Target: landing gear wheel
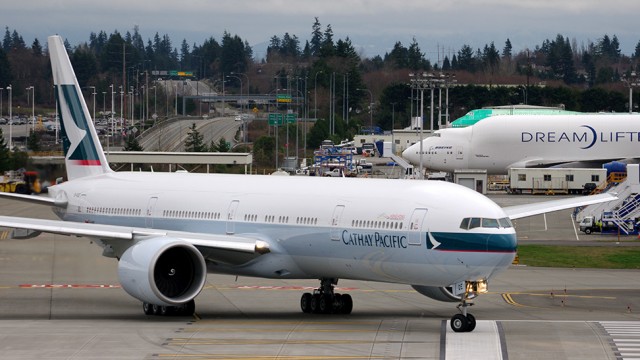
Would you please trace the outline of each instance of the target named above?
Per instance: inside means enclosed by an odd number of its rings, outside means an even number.
[[[160,306],[158,305],[152,304],[151,306],[153,315],[159,315],[160,313]]]
[[[350,314],[353,308],[353,301],[350,295],[346,294],[345,295],[334,293],[334,286],[337,285],[338,279],[332,278],[320,278],[321,283],[319,288],[314,290],[313,293],[304,293],[301,298],[300,303],[301,308],[304,313],[325,314]]]
[[[469,327],[469,320],[464,315],[460,314],[455,314],[451,319],[450,323],[451,329],[455,332],[467,332]]]
[[[472,314],[468,313],[466,317],[468,321],[468,325],[467,332],[470,332],[474,330],[476,326],[476,320],[474,316]]]
[[[143,302],[143,310],[145,315],[154,315],[152,307],[152,305],[146,302]]]
[[[312,313],[318,313],[320,312],[319,309],[320,295],[318,294],[313,294],[311,298],[310,307]]]
[[[158,315],[165,316],[169,315],[170,314],[173,307],[165,306],[164,305],[159,307],[159,311]]]
[[[319,313],[326,314],[332,313],[333,308],[333,304],[332,297],[329,295],[325,294],[320,296],[318,307]]]
[[[193,300],[188,301],[190,302],[185,303],[183,308],[182,313],[184,316],[192,316],[195,312],[195,301]]]
[[[341,298],[341,303],[342,303],[340,311],[341,314],[349,314],[352,312],[353,306],[353,301],[351,295],[347,294],[343,294]]]
[[[304,293],[301,298],[300,304],[302,312],[305,313],[311,313],[312,311],[311,306],[312,298],[312,294],[308,293]]]

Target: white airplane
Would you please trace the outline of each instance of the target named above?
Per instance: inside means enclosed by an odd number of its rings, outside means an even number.
[[[194,313],[194,299],[203,288],[207,272],[274,279],[320,279],[320,287],[312,293],[303,293],[299,304],[303,312],[349,314],[353,305],[351,295],[334,293],[334,287],[340,278],[406,284],[434,300],[459,302],[460,313],[453,316],[451,326],[456,332],[473,331],[476,321],[467,309],[474,297],[485,290],[490,279],[511,264],[516,251],[516,235],[509,219],[614,199],[606,195],[502,209],[487,197],[459,185],[437,181],[426,181],[174,173],[114,172],[108,166],[61,38],[52,35],[48,41],[61,120],[68,182],[49,187],[49,197],[8,194],[4,196],[51,206],[61,220],[53,220],[0,216],[0,226],[31,231],[88,237],[103,248],[103,256],[117,258],[119,281],[125,291],[142,302],[145,314]]]
[[[639,155],[637,149],[640,144],[640,114],[571,114],[569,115],[501,115],[489,117],[465,128],[449,128],[436,131],[434,136],[422,140],[422,162],[424,167],[430,170],[452,172],[456,169],[487,169],[488,174],[506,174],[511,167],[599,167],[604,163],[615,160],[635,162]],[[420,141],[405,150],[402,156],[413,164],[420,165]]]

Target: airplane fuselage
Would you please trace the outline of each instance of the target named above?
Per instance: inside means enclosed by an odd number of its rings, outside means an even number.
[[[465,280],[487,279],[510,265],[517,245],[513,227],[460,229],[462,218],[507,218],[501,208],[484,196],[460,186],[442,182],[428,182],[370,179],[252,176],[167,173],[136,173],[111,173],[94,177],[79,179],[49,188],[52,197],[67,197],[69,206],[57,212],[62,219],[69,221],[237,236],[253,236],[268,243],[271,252],[241,266],[233,266],[208,260],[208,272],[278,278],[342,278],[403,283],[417,285],[446,286]]]
[[[637,149],[640,144],[640,115],[610,114],[578,114],[574,115],[503,115],[491,117],[465,128],[455,128],[439,130],[436,135],[423,140],[423,165],[430,170],[451,172],[457,169],[487,169],[488,174],[506,174],[509,167],[535,167],[578,162],[601,162],[638,157]],[[416,143],[406,150],[402,155],[415,165],[420,163],[420,144]]]

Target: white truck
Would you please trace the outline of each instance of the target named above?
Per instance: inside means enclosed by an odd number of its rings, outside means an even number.
[[[603,168],[509,168],[509,183],[508,192],[516,194],[588,194],[598,186],[606,184],[607,176],[607,170]]]

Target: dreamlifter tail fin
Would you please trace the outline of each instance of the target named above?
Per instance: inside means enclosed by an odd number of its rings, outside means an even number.
[[[56,93],[61,121],[62,138],[65,157],[65,162],[68,180],[97,175],[111,171],[101,146],[87,107],[83,97],[65,47],[62,38],[57,35],[48,37],[48,44]]]

